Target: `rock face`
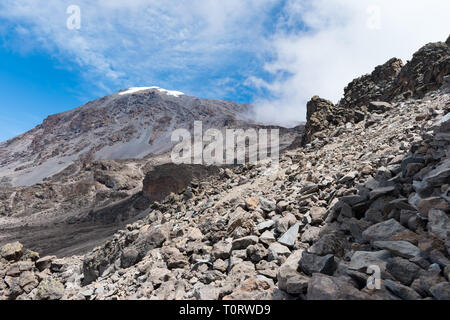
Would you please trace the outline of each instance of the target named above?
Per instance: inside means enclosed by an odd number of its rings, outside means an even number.
[[[338,110],[353,110],[345,120],[323,126],[318,122],[309,126],[312,139],[302,147],[288,150],[281,154],[279,169],[275,170],[266,164],[233,166],[214,175],[203,175],[205,168],[200,169],[198,182],[195,168],[172,168],[165,171],[180,173],[159,181],[168,185],[174,180],[174,189],[164,187],[159,192],[151,183],[164,176],[164,169],[148,175],[139,199],[131,197],[133,207],[144,207],[143,214],[138,220],[128,224],[102,244],[82,255],[59,258],[52,256],[42,258],[17,242],[2,247],[0,258],[0,299],[75,299],[83,300],[124,299],[283,299],[336,300],[365,299],[388,300],[411,299],[449,299],[450,244],[449,239],[449,129],[450,93],[443,89],[416,89],[411,96],[402,89],[399,96],[390,98],[402,70],[401,63],[395,59],[378,68],[372,75],[355,80],[346,91],[347,100],[338,105]],[[109,170],[96,176],[104,188],[113,189],[125,188],[130,183],[120,177],[121,170]],[[337,111],[336,106],[314,97],[310,106],[310,119]],[[427,60],[426,56],[441,57],[443,45],[427,46],[426,53],[436,46],[437,54],[420,54],[416,58],[445,71],[443,64]],[[106,211],[90,214],[97,219],[109,219]],[[417,73],[435,69],[425,66],[411,68]],[[157,197],[159,201],[142,203],[142,198]],[[439,82],[440,72],[433,73],[432,81]],[[123,213],[127,214],[130,206],[123,206]]]
[[[307,104],[307,122],[305,128],[305,134],[306,140],[303,142],[310,142],[314,134],[318,132],[322,131],[332,125],[339,125],[347,123],[347,114],[346,110],[337,107],[330,101],[321,98],[315,95]]]
[[[384,64],[376,67],[374,71],[371,74],[365,75],[352,81],[344,90],[344,98],[340,101],[339,105],[345,108],[360,108],[363,106],[367,106],[372,101],[389,101],[391,89],[395,82],[403,67],[403,62],[397,58],[392,58]]]
[[[396,58],[392,58],[384,64],[376,67],[373,72],[353,80],[344,90],[344,96],[336,106],[331,102],[316,96],[307,103],[307,121],[303,143],[310,143],[313,135],[332,125],[337,126],[348,122],[357,123],[367,117],[367,111],[372,112],[382,113],[391,109],[390,101],[411,97],[421,98],[428,92],[436,90],[445,85],[450,71],[450,48],[448,39],[446,43],[441,42],[428,44],[415,53],[411,61],[404,65],[402,61]]]
[[[209,166],[208,167],[200,165],[185,165],[166,164],[156,167],[151,171],[146,174],[143,184],[143,194],[152,201],[159,201],[163,199],[171,193],[175,193],[177,194],[184,190],[194,182],[199,182],[211,176],[218,175],[220,170],[217,167]]]
[[[394,84],[393,96],[404,93],[408,96],[423,97],[426,92],[436,90],[442,86],[444,82],[444,77],[450,73],[450,47],[448,43],[437,42],[428,44],[415,53],[411,61],[405,65],[400,72]]]

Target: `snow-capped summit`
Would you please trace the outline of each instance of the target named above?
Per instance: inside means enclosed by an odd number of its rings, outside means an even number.
[[[119,95],[124,95],[136,93],[142,91],[153,89],[167,94],[173,96],[178,97],[185,94],[183,92],[177,91],[167,90],[156,86],[152,86],[150,87],[132,87],[125,91],[120,92]]]

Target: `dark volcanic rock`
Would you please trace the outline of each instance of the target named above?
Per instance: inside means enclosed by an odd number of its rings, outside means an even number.
[[[305,127],[305,135],[304,142],[306,143],[311,141],[314,134],[330,127],[331,126],[341,125],[347,122],[347,118],[348,112],[345,110],[334,105],[331,101],[323,99],[315,95],[307,104],[307,123]]]
[[[304,252],[299,262],[299,271],[301,271],[308,275],[312,275],[314,273],[321,273],[329,275],[332,275],[337,268],[337,264],[335,260],[334,255],[330,254],[325,256],[320,256]]]
[[[368,106],[371,101],[390,101],[389,96],[389,90],[395,81],[403,66],[402,60],[392,58],[384,64],[376,67],[374,71],[370,74],[365,75],[352,81],[344,90],[344,98],[339,102],[339,106],[350,109],[356,108],[360,108],[364,106]]]
[[[147,173],[143,183],[143,194],[153,201],[159,201],[163,199],[171,193],[180,193],[193,182],[201,180],[209,176],[219,174],[219,170],[217,167],[209,166],[208,167],[200,165],[185,165],[166,164],[156,167],[151,171]]]
[[[406,93],[408,96],[421,97],[427,92],[438,89],[443,83],[444,77],[450,73],[450,48],[448,44],[441,42],[427,44],[417,52],[413,56],[412,60],[403,67],[395,82],[392,97],[401,93]]]

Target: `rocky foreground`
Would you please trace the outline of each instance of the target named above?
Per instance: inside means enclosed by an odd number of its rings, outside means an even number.
[[[3,245],[0,254],[0,299],[75,299],[79,300],[122,299],[375,299],[409,300],[424,299],[450,300],[450,193],[450,89],[450,40],[445,43],[429,44],[420,50],[405,66],[395,59],[375,69],[373,73],[354,80],[346,89],[344,99],[337,105],[315,96],[308,104],[308,119],[303,147],[284,152],[281,156],[279,169],[275,169],[267,163],[220,169],[220,173],[199,183],[195,182],[178,193],[173,193],[160,202],[151,204],[148,216],[126,227],[105,244],[82,256],[59,258],[52,256],[40,257],[38,253],[26,249],[18,242]],[[369,277],[378,277],[374,270],[379,270],[380,287],[372,286]]]

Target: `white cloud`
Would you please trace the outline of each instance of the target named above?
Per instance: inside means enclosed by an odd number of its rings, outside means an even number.
[[[315,94],[336,102],[342,97],[344,87],[353,79],[371,71],[378,65],[393,57],[401,58],[405,63],[415,51],[428,42],[445,41],[450,31],[450,20],[448,16],[450,9],[450,2],[437,0],[423,1],[417,0],[374,0],[370,1],[352,0],[330,0],[296,1],[290,0],[285,7],[284,15],[279,20],[278,30],[271,38],[272,49],[277,57],[266,64],[265,69],[276,79],[270,82],[255,78],[250,78],[255,86],[267,89],[275,98],[256,101],[259,120],[272,123],[292,124],[294,120],[306,120],[306,102]],[[309,31],[292,31],[293,26],[298,26],[303,23]],[[282,76],[287,72],[290,76]]]
[[[159,85],[201,94],[207,92],[207,88],[194,88],[194,83],[203,78],[207,82],[207,76],[223,77],[223,68],[230,67],[237,54],[252,54],[259,46],[263,18],[267,10],[279,0],[251,0],[247,1],[235,0],[184,0],[178,1],[156,0],[102,0],[98,1],[80,0],[1,0],[0,5],[0,18],[11,24],[11,28],[6,28],[6,32],[11,32],[18,23],[30,33],[16,32],[17,37],[23,38],[15,44],[20,47],[24,43],[34,43],[36,47],[44,48],[56,57],[64,61],[76,62],[85,72],[86,78],[100,87],[104,86],[112,88],[140,85]],[[65,12],[69,6],[75,4],[81,8],[81,30],[71,30],[66,27],[66,21],[70,16]],[[243,65],[241,74],[245,74],[247,68]]]
[[[244,93],[253,96],[258,109],[258,120],[285,125],[305,119],[305,106],[310,97],[317,94],[336,102],[342,95],[344,86],[354,78],[372,70],[376,66],[395,56],[405,60],[426,42],[445,40],[450,30],[450,2],[439,0],[373,0],[369,1],[357,0],[177,0],[98,0],[1,0],[0,5],[0,19],[8,24],[0,27],[0,35],[15,30],[13,44],[19,50],[32,47],[44,48],[63,63],[76,62],[84,71],[87,83],[92,83],[103,93],[120,88],[155,85],[205,97],[227,97]],[[67,6],[77,4],[81,9],[81,30],[66,29]],[[267,92],[271,98],[258,98],[258,94],[267,97]],[[275,13],[274,8],[281,8],[281,12]]]

